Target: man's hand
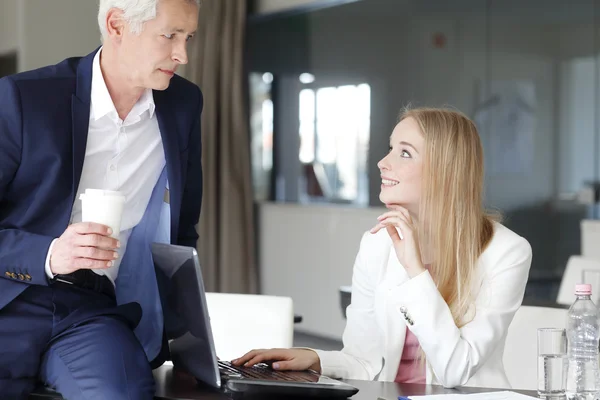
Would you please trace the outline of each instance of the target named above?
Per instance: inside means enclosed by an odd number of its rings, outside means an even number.
[[[109,236],[113,232],[110,228],[100,224],[87,222],[70,225],[55,243],[50,256],[50,268],[53,274],[57,275],[62,274],[68,274],[80,269],[105,269],[111,267],[118,255],[114,250],[121,246],[119,241]]]

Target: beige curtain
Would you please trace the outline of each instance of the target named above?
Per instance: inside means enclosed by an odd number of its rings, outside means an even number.
[[[239,293],[255,293],[257,289],[257,275],[255,259],[253,200],[251,180],[249,135],[248,128],[244,68],[243,64],[246,5],[246,0],[202,0],[197,36],[190,45],[189,63],[184,74],[201,87],[204,95],[204,109],[202,117],[203,166],[204,184],[202,208],[198,231],[199,235],[198,249],[207,291]]]

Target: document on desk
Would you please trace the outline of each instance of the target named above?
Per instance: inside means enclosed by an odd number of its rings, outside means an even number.
[[[529,396],[514,392],[508,391],[500,391],[498,392],[472,393],[468,394],[449,394],[431,395],[399,397],[399,400],[404,400],[408,399],[413,400],[485,400],[526,400],[539,399],[535,397]]]

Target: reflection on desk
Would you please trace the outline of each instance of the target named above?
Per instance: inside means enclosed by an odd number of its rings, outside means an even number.
[[[203,385],[199,385],[194,378],[185,372],[174,370],[172,366],[166,365],[154,370],[154,375],[156,382],[156,394],[155,399],[168,400],[224,400],[229,399],[226,395],[217,391],[213,388]],[[472,388],[445,389],[441,386],[433,385],[407,384],[399,384],[391,382],[361,381],[357,380],[343,380],[361,390],[355,395],[350,400],[374,400],[378,398],[389,400],[395,400],[400,396],[410,396],[434,394],[469,393],[478,393],[506,389]],[[533,391],[516,391],[526,395],[537,397],[537,393]],[[251,400],[258,400],[258,397],[245,396],[244,399]]]
[[[164,365],[152,371],[156,382],[155,399],[168,400],[194,400],[198,399],[207,400],[227,400],[229,398],[210,386],[199,384],[194,377],[185,372],[176,369],[170,365]]]

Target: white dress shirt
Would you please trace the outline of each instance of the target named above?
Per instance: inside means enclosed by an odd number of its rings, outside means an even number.
[[[124,254],[131,231],[141,220],[149,202],[152,192],[165,165],[164,151],[156,114],[152,90],[146,90],[124,120],[121,120],[112,101],[100,68],[100,49],[93,59],[89,128],[84,162],[80,181],[70,219],[71,223],[82,222],[82,206],[78,196],[87,189],[99,189],[121,191],[126,197],[119,238],[121,246],[117,251],[119,255],[113,266],[107,269],[93,271],[100,275],[105,275],[114,283],[118,274],[120,262]],[[49,261],[55,240],[50,247],[46,262],[46,274],[52,279]]]
[[[527,241],[501,224],[494,224],[494,237],[479,258],[471,287],[474,303],[469,315],[474,318],[460,329],[456,326],[448,306],[440,294],[429,272],[424,272],[411,279],[397,259],[391,240],[384,229],[376,234],[366,233],[363,237],[354,267],[352,285],[352,301],[347,310],[347,322],[343,337],[344,348],[340,351],[326,351],[316,350],[320,358],[322,374],[338,378],[390,381],[395,379],[403,350],[407,326],[417,338],[426,356],[426,383],[453,386],[510,387],[504,369],[502,359],[507,331],[515,313],[522,303],[532,257],[531,247]]]

